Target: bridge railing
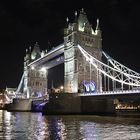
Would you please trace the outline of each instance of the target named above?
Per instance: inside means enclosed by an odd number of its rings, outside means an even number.
[[[109,95],[117,95],[130,94],[138,94],[139,93],[140,95],[140,89],[138,90],[126,90],[114,91],[110,91],[98,92],[92,93],[94,92],[86,93],[78,93],[78,96],[96,96]]]

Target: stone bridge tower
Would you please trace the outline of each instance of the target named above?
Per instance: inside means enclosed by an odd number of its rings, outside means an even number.
[[[35,43],[33,50],[31,52],[31,46],[30,48],[27,52],[26,50],[26,56],[24,58],[24,71],[23,88],[23,92],[26,96],[27,98],[34,97],[39,97],[44,96],[47,92],[47,73],[46,69],[43,68],[45,67],[37,67],[39,66],[32,64],[32,65],[30,64],[36,60],[41,57],[41,52],[38,44],[36,41],[36,45]]]
[[[83,9],[81,10],[79,15],[77,18],[77,12],[75,12],[75,19],[73,23],[69,23],[68,18],[67,21],[67,26],[64,30],[64,54],[65,60],[64,65],[65,69],[64,78],[64,88],[65,92],[72,93],[81,92],[82,88],[81,88],[86,80],[87,83],[90,83],[92,80],[94,84],[95,82],[96,91],[101,91],[102,89],[102,81],[100,72],[94,67],[90,64],[89,64],[81,53],[77,46],[79,45],[85,49],[86,51],[99,60],[101,60],[102,55],[101,51],[102,47],[102,42],[101,31],[99,27],[99,21],[97,18],[97,23],[96,28],[94,31],[92,27],[87,18],[87,16]]]

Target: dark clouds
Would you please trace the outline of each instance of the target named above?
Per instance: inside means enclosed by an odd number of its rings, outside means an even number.
[[[52,46],[57,45],[63,41],[63,28],[65,25],[65,20],[67,16],[68,16],[72,22],[75,10],[79,11],[83,7],[87,13],[89,19],[93,26],[96,24],[96,18],[99,17],[102,31],[103,35],[103,49],[109,53],[114,58],[128,66],[137,70],[140,70],[140,63],[136,60],[140,59],[138,48],[140,47],[139,37],[140,27],[140,5],[138,1],[132,0],[90,0],[92,1],[84,0],[71,1],[61,0],[1,0],[0,3],[0,61],[1,70],[0,71],[0,87],[11,86],[17,86],[21,76],[23,69],[23,58],[25,54],[25,49],[29,47],[29,46],[33,46],[36,41],[38,41],[42,50],[47,48],[48,41],[50,41]]]

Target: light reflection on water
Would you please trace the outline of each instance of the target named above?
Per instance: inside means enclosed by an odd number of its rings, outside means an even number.
[[[9,140],[13,139],[28,140],[114,140],[139,140],[140,138],[140,118],[129,118],[113,117],[85,116],[78,116],[74,115],[60,116],[44,116],[43,117],[41,113],[19,112],[9,112],[0,110],[0,139]]]

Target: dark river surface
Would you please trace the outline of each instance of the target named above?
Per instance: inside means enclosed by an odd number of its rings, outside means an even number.
[[[140,118],[135,118],[113,117],[101,116],[85,115],[78,115],[54,116],[48,115],[50,116],[44,116],[43,117],[41,113],[21,112],[9,112],[1,110],[0,111],[0,140],[6,139],[7,140],[15,139],[20,140],[140,140]]]

